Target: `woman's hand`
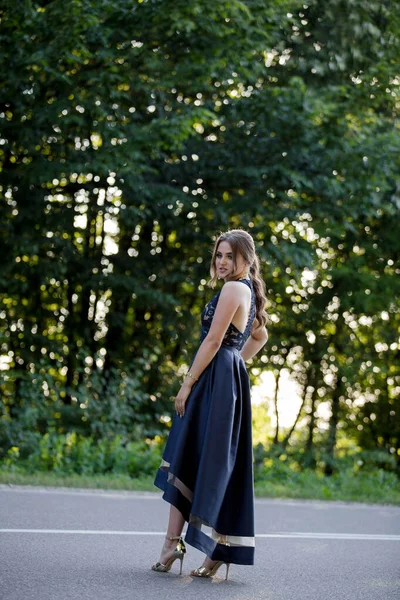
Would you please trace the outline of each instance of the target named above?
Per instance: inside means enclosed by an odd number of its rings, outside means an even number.
[[[192,386],[188,382],[184,382],[181,387],[176,397],[175,402],[175,407],[177,414],[181,417],[183,417],[185,413],[185,406],[187,399],[190,394]]]

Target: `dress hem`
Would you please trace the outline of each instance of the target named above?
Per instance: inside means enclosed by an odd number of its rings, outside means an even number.
[[[254,556],[255,550],[254,546],[236,546],[218,543],[190,523],[191,515],[191,504],[176,487],[167,481],[167,472],[158,470],[154,483],[154,485],[163,492],[162,498],[180,511],[184,519],[188,524],[185,536],[185,541],[193,547],[204,553],[212,560],[217,560],[233,564],[254,565]],[[210,527],[215,528],[213,524],[209,523]]]

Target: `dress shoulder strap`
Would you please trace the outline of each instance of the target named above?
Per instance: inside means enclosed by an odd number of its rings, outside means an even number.
[[[251,289],[252,289],[252,283],[250,279],[242,278],[235,281],[243,283],[246,285]]]

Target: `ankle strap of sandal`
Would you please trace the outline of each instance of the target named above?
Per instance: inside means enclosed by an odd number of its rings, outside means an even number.
[[[181,536],[165,536],[165,539],[172,541],[177,540],[181,540]]]

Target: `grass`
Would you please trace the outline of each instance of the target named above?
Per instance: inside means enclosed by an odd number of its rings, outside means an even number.
[[[106,474],[90,475],[68,474],[60,474],[52,472],[46,472],[26,473],[22,471],[17,471],[11,472],[5,469],[0,468],[0,484],[23,485],[29,485],[79,488],[121,490],[142,491],[157,491],[153,483],[155,477],[150,477],[132,478],[126,475],[120,474]]]
[[[354,480],[349,479],[344,485],[337,486],[335,481],[320,481],[319,483],[308,486],[305,484],[286,485],[282,483],[258,482],[255,487],[255,493],[256,497],[289,498],[341,501],[400,505],[400,490],[389,489],[381,488],[366,484],[360,485],[356,477]]]
[[[271,478],[255,482],[255,493],[256,497],[273,498],[289,498],[343,501],[400,505],[400,487],[397,479],[380,470],[370,473],[353,474],[341,473],[329,478],[319,475],[312,471],[297,474],[293,480],[281,481],[276,481],[272,472]],[[14,485],[27,485],[97,489],[141,491],[158,491],[153,482],[154,476],[145,476],[138,478],[132,478],[123,474],[82,475],[76,474],[63,474],[51,472],[42,472],[28,473],[20,469],[8,470],[4,467],[0,467],[0,483]]]

